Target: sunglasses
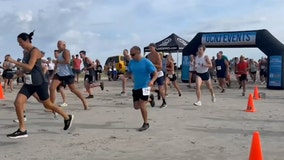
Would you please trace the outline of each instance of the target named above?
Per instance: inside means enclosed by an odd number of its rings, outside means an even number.
[[[130,54],[132,57],[136,55],[137,54]]]

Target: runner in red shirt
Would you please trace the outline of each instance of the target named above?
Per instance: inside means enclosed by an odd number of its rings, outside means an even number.
[[[240,58],[240,62],[237,64],[236,73],[240,75],[239,79],[242,87],[243,87],[242,97],[243,96],[245,96],[246,89],[247,73],[249,71],[249,67],[248,63],[245,59],[245,57],[241,55]]]

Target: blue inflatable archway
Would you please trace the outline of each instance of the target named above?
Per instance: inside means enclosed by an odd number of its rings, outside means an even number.
[[[284,64],[284,45],[277,39],[268,31],[264,29],[260,30],[241,31],[225,32],[201,32],[196,35],[188,44],[183,50],[182,55],[182,75],[181,77],[182,81],[187,82],[189,78],[188,76],[189,68],[189,55],[197,53],[197,47],[202,44],[206,45],[207,48],[259,48],[264,54],[268,56],[268,69],[267,73],[268,79],[267,88],[272,89],[284,89],[284,76],[283,72]]]

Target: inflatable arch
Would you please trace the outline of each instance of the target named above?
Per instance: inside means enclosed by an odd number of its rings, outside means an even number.
[[[202,44],[206,45],[207,48],[259,48],[268,58],[268,64],[267,77],[268,79],[267,84],[267,88],[272,89],[284,89],[284,79],[283,75],[284,61],[284,45],[272,35],[269,31],[264,29],[260,30],[241,31],[225,32],[201,32],[196,35],[188,44],[183,50],[182,55],[182,73],[181,78],[183,82],[188,82],[189,76],[188,78],[189,66],[189,54],[195,54],[199,45]]]

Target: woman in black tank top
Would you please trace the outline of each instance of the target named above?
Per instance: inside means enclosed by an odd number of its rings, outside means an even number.
[[[23,59],[23,63],[15,60],[10,57],[10,56],[6,58],[6,61],[13,63],[18,67],[22,68],[22,71],[25,75],[25,83],[20,90],[16,98],[14,103],[17,114],[17,117],[19,121],[19,129],[12,133],[7,135],[7,137],[12,138],[21,138],[28,137],[27,131],[24,120],[24,113],[25,105],[30,96],[36,93],[40,100],[46,108],[51,110],[61,115],[64,119],[64,130],[69,129],[72,123],[73,119],[73,115],[69,115],[64,112],[61,108],[52,103],[51,103],[48,92],[48,84],[43,74],[41,66],[41,59],[43,55],[38,49],[33,46],[31,42],[33,34],[33,32],[29,34],[25,33],[21,33],[17,38],[19,45],[26,51],[27,51]]]

